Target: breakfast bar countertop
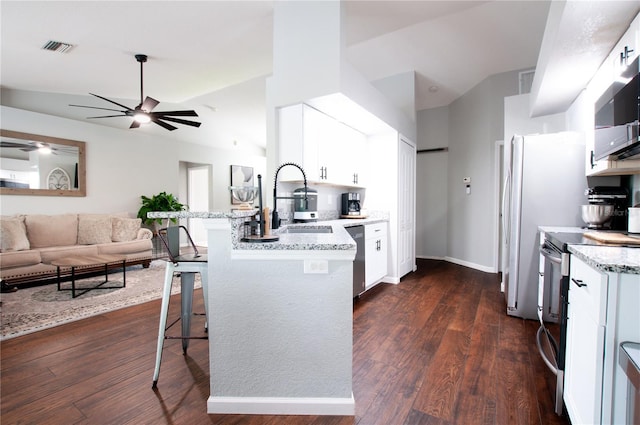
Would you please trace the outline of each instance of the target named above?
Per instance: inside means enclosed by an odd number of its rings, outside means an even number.
[[[356,244],[345,229],[345,224],[353,220],[331,220],[312,223],[306,223],[286,225],[270,233],[280,236],[277,241],[267,242],[245,242],[241,240],[244,233],[244,224],[246,219],[255,215],[256,210],[235,210],[229,211],[195,212],[188,211],[172,212],[151,212],[147,214],[151,218],[178,218],[228,219],[232,228],[232,248],[237,251],[347,251],[356,249]],[[307,228],[330,227],[332,232],[322,233],[287,233],[288,227],[295,228]]]

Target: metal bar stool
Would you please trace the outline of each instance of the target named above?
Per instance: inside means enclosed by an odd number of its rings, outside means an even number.
[[[190,339],[207,339],[207,336],[191,336],[190,330],[192,311],[195,273],[200,273],[204,298],[205,314],[207,314],[208,292],[208,269],[207,256],[200,254],[187,229],[183,226],[172,226],[161,229],[158,234],[169,254],[169,261],[167,261],[166,266],[158,333],[156,360],[152,388],[156,388],[159,375],[164,339],[182,339],[183,354],[186,354]],[[181,316],[167,326],[167,320],[173,277],[176,272],[180,272],[181,282]],[[193,252],[180,254],[180,229],[184,231]],[[167,336],[166,331],[179,321],[181,321],[181,336]],[[205,331],[208,326],[205,322]]]

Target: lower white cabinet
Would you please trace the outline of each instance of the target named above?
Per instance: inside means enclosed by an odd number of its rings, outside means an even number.
[[[564,401],[572,424],[596,424],[625,423],[626,405],[626,379],[618,361],[620,343],[626,341],[640,341],[640,315],[638,304],[640,297],[640,275],[623,273],[605,272],[590,266],[575,255],[571,256],[565,374],[564,391]]]
[[[365,289],[368,289],[381,281],[387,274],[387,252],[387,222],[365,225]]]
[[[603,359],[606,323],[606,313],[603,314],[601,307],[606,299],[607,280],[605,275],[600,273],[581,262],[575,261],[573,256],[571,264],[571,275],[569,287],[569,294],[566,369],[565,373],[564,398],[568,412],[573,424],[595,424],[600,423],[602,406]]]

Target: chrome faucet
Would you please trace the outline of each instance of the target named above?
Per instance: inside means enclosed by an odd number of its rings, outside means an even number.
[[[288,162],[280,165],[277,169],[274,178],[273,201],[272,223],[271,228],[274,229],[279,229],[281,221],[278,216],[277,208],[276,203],[278,199],[296,199],[293,197],[277,197],[277,182],[278,174],[281,169],[286,166],[293,166],[299,169],[303,175],[304,183],[304,197],[305,207],[309,206],[308,205],[308,200],[307,193],[308,187],[306,175],[302,167],[294,163]]]

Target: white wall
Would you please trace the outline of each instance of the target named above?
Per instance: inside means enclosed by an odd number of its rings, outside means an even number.
[[[495,208],[498,194],[495,189],[494,176],[494,167],[499,166],[494,160],[495,141],[502,139],[504,130],[504,97],[518,93],[518,71],[490,76],[450,105],[449,126],[448,208],[448,241],[447,256],[450,261],[487,271],[494,271],[495,257],[497,250],[494,239],[495,226]],[[471,177],[471,193],[466,195],[464,177]]]
[[[213,209],[225,210],[231,207],[228,188],[230,181],[230,164],[253,166],[255,174],[264,173],[267,160],[262,156],[237,150],[214,149],[201,145],[173,141],[167,138],[146,135],[142,130],[121,130],[94,124],[45,115],[5,106],[0,109],[3,129],[39,134],[82,141],[86,142],[87,170],[87,197],[59,197],[2,195],[0,206],[0,213],[4,215],[23,213],[55,214],[68,212],[105,213],[126,212],[133,216],[139,209],[141,195],[150,196],[162,191],[173,193],[177,196],[180,192],[179,161],[213,165],[213,180],[212,189]]]

